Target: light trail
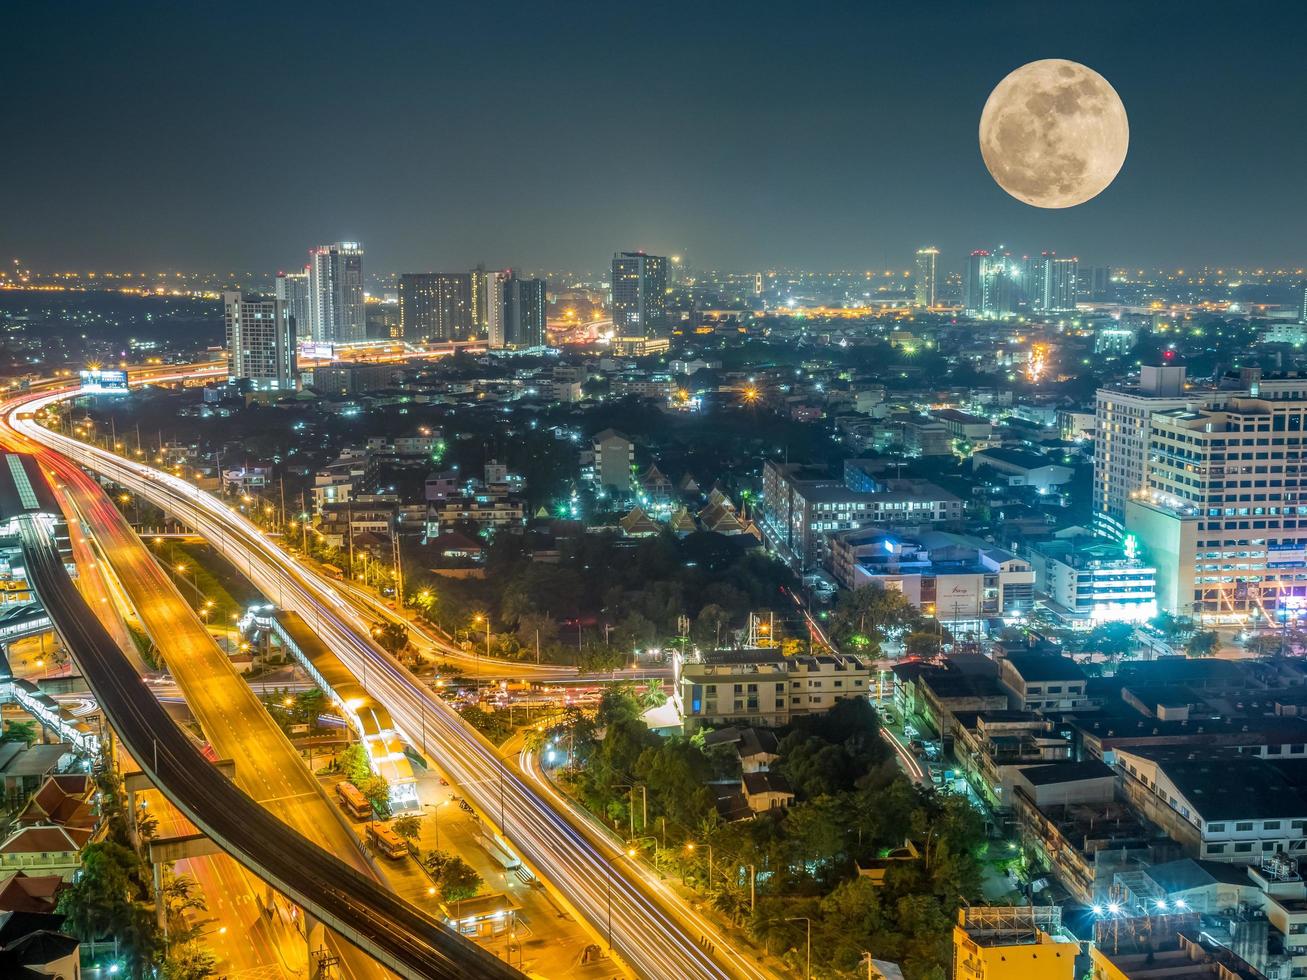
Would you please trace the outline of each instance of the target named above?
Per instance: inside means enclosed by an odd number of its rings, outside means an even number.
[[[454,711],[370,639],[368,619],[338,593],[331,582],[308,571],[236,510],[179,478],[43,428],[30,415],[76,392],[58,391],[10,403],[5,419],[22,435],[51,448],[154,502],[204,536],[272,601],[301,615],[371,694],[387,706],[409,742],[436,760],[486,821],[499,827],[536,876],[551,883],[596,936],[609,943],[614,953],[641,977],[675,979],[740,977],[756,980],[770,976],[720,933],[677,901],[671,901],[631,875],[629,865],[606,857],[613,845],[583,825],[577,825],[525,782],[517,766],[502,759],[494,747]],[[716,952],[711,954],[694,936],[703,936]]]

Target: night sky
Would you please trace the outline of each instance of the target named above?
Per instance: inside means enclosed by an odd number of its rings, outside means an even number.
[[[1097,263],[1307,265],[1307,65],[1302,56],[1307,3],[862,2],[858,3],[441,3],[412,4],[68,3],[6,3],[0,27],[0,254],[41,269],[264,270],[300,264],[309,245],[344,238],[364,242],[370,270],[466,269],[477,262],[552,269],[601,269],[614,248],[680,253],[697,268],[902,269],[919,245],[938,244],[946,270],[960,267],[962,252],[1003,241],[1019,251],[1049,248]],[[1038,211],[1009,198],[988,177],[977,146],[977,122],[989,90],[1008,72],[1031,59],[1080,60],[1107,77],[1123,98],[1131,123],[1131,149],[1118,180],[1096,200],[1067,211]]]

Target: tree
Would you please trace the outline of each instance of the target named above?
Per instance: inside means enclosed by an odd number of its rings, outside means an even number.
[[[372,636],[381,647],[392,655],[398,657],[409,645],[409,634],[408,629],[405,625],[395,622],[387,622],[373,626],[371,632]]]
[[[391,829],[399,836],[410,842],[417,840],[420,835],[421,827],[421,817],[410,814],[395,819],[391,825]]]
[[[1134,637],[1134,627],[1131,623],[1112,622],[1099,625],[1090,632],[1083,642],[1082,649],[1091,652],[1098,652],[1111,659],[1119,659],[1128,655],[1132,649]]]
[[[483,883],[479,874],[461,858],[442,851],[434,850],[429,852],[423,863],[445,902],[453,902],[472,897],[479,891]]]
[[[33,720],[10,720],[5,725],[3,734],[0,734],[0,742],[22,742],[30,747],[38,737],[37,723]]]
[[[1213,655],[1219,646],[1219,637],[1215,631],[1207,630],[1201,630],[1192,634],[1185,645],[1185,653],[1191,657],[1205,657]]]
[[[871,585],[842,593],[832,616],[831,636],[836,643],[862,653],[875,654],[893,631],[910,623],[916,614],[912,604],[902,592]]]
[[[935,657],[940,651],[941,645],[941,637],[934,631],[915,631],[906,635],[904,639],[904,648],[907,655],[927,659]]]

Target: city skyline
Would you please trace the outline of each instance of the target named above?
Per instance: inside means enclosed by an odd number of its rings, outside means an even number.
[[[30,40],[6,65],[18,97],[0,187],[6,217],[0,249],[37,267],[94,268],[133,255],[132,264],[155,268],[292,268],[307,241],[360,240],[372,249],[369,265],[401,271],[467,267],[590,268],[615,248],[641,249],[719,268],[901,268],[927,242],[957,256],[1001,238],[1079,254],[1083,261],[1140,266],[1244,263],[1295,268],[1304,262],[1292,231],[1306,216],[1293,184],[1307,141],[1292,125],[1302,85],[1292,76],[1295,7],[1271,3],[1249,10],[1154,4],[1143,10],[1111,5],[1096,16],[1018,4],[1003,19],[960,5],[945,19],[924,11],[833,6],[808,17],[742,17],[737,9],[696,10],[688,32],[672,7],[660,22],[603,9],[560,19],[518,8],[492,49],[422,44],[422,37],[461,37],[464,13],[413,9],[392,12],[404,29],[337,33],[340,7],[296,28],[303,42],[289,47],[255,7],[236,5],[219,21],[197,9],[123,21],[108,11],[85,10],[72,22],[37,7],[14,12],[13,34]],[[1116,183],[1097,199],[1068,212],[1038,212],[1007,198],[985,172],[975,140],[979,111],[991,87],[1013,67],[1049,52],[1053,36],[1060,51],[1100,71],[1120,92],[1132,121],[1132,150]],[[301,137],[274,141],[253,155],[227,138],[231,122],[294,118]],[[517,121],[512,154],[491,139],[447,138],[480,114],[511,111]],[[1162,35],[1184,52],[1159,72],[1155,44]],[[237,40],[246,50],[247,71],[227,71],[224,53]],[[336,117],[350,121],[360,138],[332,140]],[[119,57],[128,43],[153,55],[140,61]],[[864,45],[868,37],[925,41]]]

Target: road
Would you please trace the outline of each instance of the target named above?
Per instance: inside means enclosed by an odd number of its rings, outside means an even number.
[[[204,758],[188,736],[177,727],[128,661],[73,584],[47,532],[32,516],[19,517],[25,566],[30,580],[126,749],[174,805],[220,847],[345,938],[406,978],[511,977],[516,973],[382,888],[375,880],[297,834],[234,785]]]
[[[647,978],[767,977],[748,948],[739,948],[714,931],[701,932],[685,920],[685,907],[654,892],[627,865],[609,860],[610,846],[589,828],[577,823],[526,782],[516,764],[503,758],[448,705],[369,639],[370,622],[326,581],[312,574],[227,504],[170,475],[45,430],[29,418],[16,418],[12,406],[4,417],[25,436],[53,448],[145,497],[200,533],[243,572],[271,600],[302,615],[370,694],[385,704],[411,744],[422,747],[450,775],[482,816],[500,828],[535,874],[551,885],[635,973]],[[25,411],[60,398],[59,394],[31,399]],[[704,937],[716,952],[709,953],[699,938]]]
[[[202,623],[96,482],[71,461],[1,427],[0,440],[10,449],[36,452],[45,470],[54,476],[57,492],[74,506],[69,528],[75,549],[82,535],[79,524],[94,528],[96,542],[148,634],[155,640],[197,721],[218,756],[235,761],[237,785],[303,838],[375,882],[376,876],[357,838],[248,685],[241,679]],[[342,974],[351,980],[370,980],[388,975],[369,955],[332,939]],[[100,604],[111,603],[108,593],[98,596]],[[473,945],[456,941],[471,951]],[[89,601],[97,604],[93,590]]]

